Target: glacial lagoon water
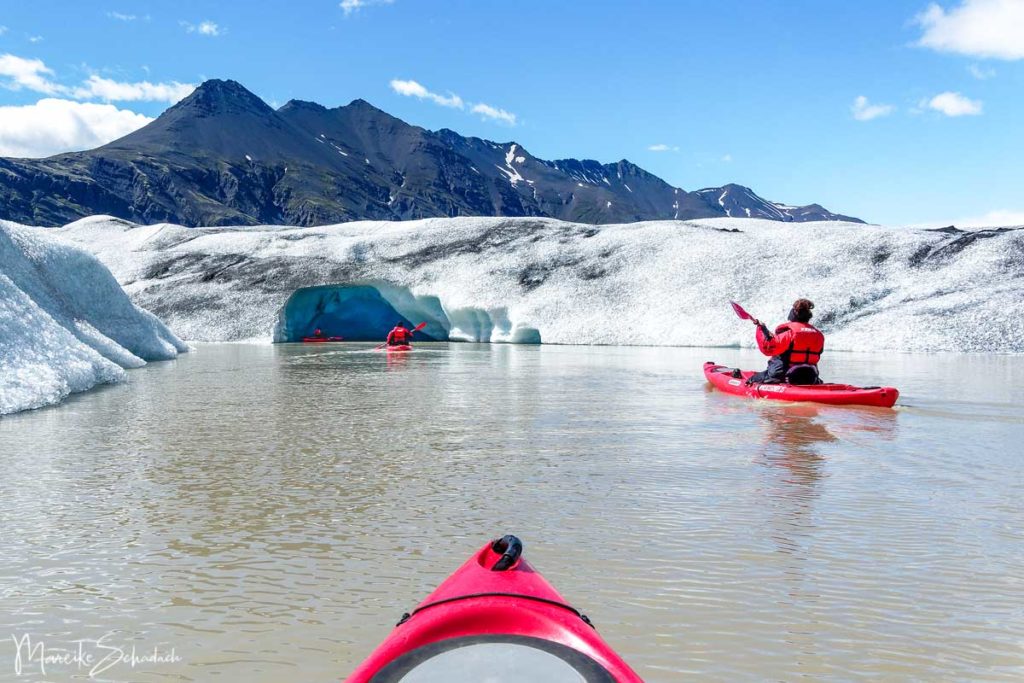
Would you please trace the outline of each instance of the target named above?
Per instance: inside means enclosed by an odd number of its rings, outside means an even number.
[[[752,367],[763,359],[744,350],[429,344],[402,358],[369,351],[367,345],[279,345],[211,344],[178,359],[130,372],[130,382],[73,397],[62,406],[0,418],[0,680],[253,681],[338,681],[387,634],[399,617],[491,536],[518,533],[533,564],[595,623],[601,633],[646,680],[1022,680],[1024,668],[1024,357],[1011,355],[831,354],[823,365],[828,376],[862,384],[894,383],[904,392],[895,411],[748,402],[709,391],[700,372],[704,359]],[[24,647],[29,643],[84,656],[42,665]],[[86,658],[111,665],[90,679]]]

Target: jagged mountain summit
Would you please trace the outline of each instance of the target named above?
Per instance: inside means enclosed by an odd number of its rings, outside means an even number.
[[[275,110],[235,81],[209,80],[144,128],[96,149],[39,159],[0,159],[0,218],[36,225],[59,225],[88,215],[107,214],[141,223],[171,222],[189,226],[276,224],[311,226],[365,219],[396,220],[458,216],[539,216],[593,224],[735,216],[787,221],[860,220],[832,213],[818,205],[795,207],[766,201],[744,186],[732,185],[689,192],[671,185],[626,160],[606,165],[590,160],[543,161],[513,142],[497,143],[443,129],[436,132],[410,125],[361,100],[333,109],[295,99]]]

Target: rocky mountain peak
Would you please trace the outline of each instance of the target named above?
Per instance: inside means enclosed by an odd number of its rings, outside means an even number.
[[[294,110],[307,110],[317,112],[326,112],[329,110],[322,105],[314,102],[295,99],[291,99],[278,109],[278,113],[282,113]]]
[[[224,114],[252,113],[263,115],[273,112],[273,109],[258,97],[236,81],[212,79],[201,84],[188,96],[168,110],[165,115],[174,112],[181,114],[196,114],[202,116],[213,116]]]

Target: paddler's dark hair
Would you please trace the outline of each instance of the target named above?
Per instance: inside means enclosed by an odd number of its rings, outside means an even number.
[[[808,299],[800,298],[795,301],[792,306],[792,315],[796,322],[808,323],[813,316],[812,310],[814,307],[814,303]]]

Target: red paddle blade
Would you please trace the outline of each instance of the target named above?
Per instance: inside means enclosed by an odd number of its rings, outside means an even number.
[[[740,319],[749,320],[755,319],[747,312],[736,302],[730,302],[733,309],[736,314]]]
[[[425,328],[427,324],[427,322],[422,322],[416,326],[413,330],[414,331],[419,331]]]

